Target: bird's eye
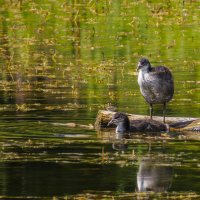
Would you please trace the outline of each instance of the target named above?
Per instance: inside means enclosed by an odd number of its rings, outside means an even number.
[[[117,115],[113,118],[117,119],[120,118],[120,115]]]

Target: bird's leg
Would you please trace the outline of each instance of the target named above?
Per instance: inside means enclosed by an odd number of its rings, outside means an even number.
[[[166,103],[163,103],[163,121],[165,124],[165,119],[166,107]]]
[[[152,119],[153,111],[153,104],[150,104],[150,119]]]

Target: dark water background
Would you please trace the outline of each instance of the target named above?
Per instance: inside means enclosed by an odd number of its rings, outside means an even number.
[[[87,1],[71,0],[67,1],[61,0],[34,1],[28,0],[15,1],[0,0],[0,146],[0,198],[59,198],[84,198],[97,199],[117,197],[121,199],[134,198],[146,199],[150,198],[164,199],[169,197],[180,199],[188,198],[199,199],[200,177],[200,148],[199,141],[189,139],[182,133],[177,134],[171,133],[161,135],[146,135],[123,141],[118,141],[113,133],[96,131],[81,127],[69,127],[63,124],[72,123],[85,125],[94,124],[98,110],[103,109],[109,104],[115,105],[120,111],[138,114],[149,114],[148,107],[139,91],[135,69],[139,58],[144,55],[149,58],[153,65],[165,65],[169,67],[173,74],[175,82],[175,92],[173,100],[167,106],[167,116],[175,116],[200,117],[200,3],[196,1],[167,1],[155,0],[151,1],[143,0],[136,1],[124,0],[93,0]],[[162,115],[161,106],[156,106],[155,115]]]

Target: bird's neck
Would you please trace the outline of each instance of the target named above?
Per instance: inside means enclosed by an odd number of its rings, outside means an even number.
[[[143,67],[141,70],[142,73],[149,73],[152,69],[151,65],[146,65],[148,66]]]
[[[122,133],[129,132],[130,127],[130,123],[128,118],[126,119],[122,122],[119,123],[116,129],[116,133]]]

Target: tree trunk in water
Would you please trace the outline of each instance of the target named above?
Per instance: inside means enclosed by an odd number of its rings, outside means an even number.
[[[181,117],[166,117],[166,122],[169,126],[169,130],[174,131],[200,131],[200,118]],[[106,128],[108,123],[111,119],[115,113],[115,112],[104,110],[100,110],[97,115],[95,126],[96,130],[100,130],[102,128]],[[149,116],[140,115],[130,114],[127,113],[127,114],[129,118],[130,122],[134,120],[145,120],[149,119]],[[159,121],[162,122],[163,118],[164,117],[154,116],[153,115],[153,120]]]

